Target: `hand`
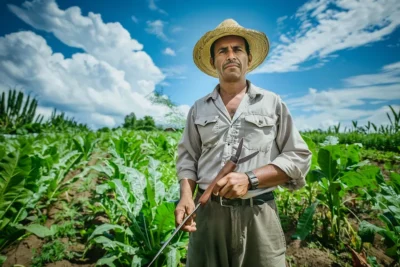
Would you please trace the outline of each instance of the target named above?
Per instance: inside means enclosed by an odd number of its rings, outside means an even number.
[[[175,215],[175,222],[176,226],[178,226],[182,223],[183,219],[187,216],[194,210],[195,206],[193,199],[190,197],[183,197],[185,198],[181,198],[176,208],[174,213]],[[193,232],[197,230],[196,228],[196,224],[194,220],[197,214],[193,214],[186,222],[182,227],[181,230],[187,232]]]
[[[213,194],[218,195],[221,197],[230,198],[238,198],[244,195],[248,192],[249,184],[248,178],[246,174],[244,173],[231,172],[222,178],[218,181],[213,189]]]

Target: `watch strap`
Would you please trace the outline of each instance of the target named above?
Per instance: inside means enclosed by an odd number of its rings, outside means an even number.
[[[257,189],[258,185],[259,185],[259,181],[257,177],[256,176],[253,171],[249,171],[245,173],[248,177],[251,191],[252,190]]]

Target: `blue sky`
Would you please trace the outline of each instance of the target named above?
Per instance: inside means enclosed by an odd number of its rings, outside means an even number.
[[[389,123],[385,113],[389,111],[388,104],[400,110],[400,2],[396,0],[380,1],[365,0],[321,1],[199,1],[134,0],[105,1],[47,0],[36,1],[4,0],[0,2],[0,15],[3,21],[0,31],[0,91],[13,87],[32,93],[39,99],[39,112],[48,116],[54,107],[95,128],[105,126],[114,127],[121,124],[125,115],[133,111],[139,117],[150,114],[159,123],[165,123],[165,116],[169,111],[165,106],[155,105],[147,98],[154,90],[163,91],[178,107],[175,112],[184,115],[196,100],[210,92],[219,81],[215,78],[208,76],[197,69],[192,60],[193,46],[203,34],[213,29],[225,19],[232,18],[245,27],[265,32],[271,42],[271,50],[263,64],[246,77],[256,85],[279,94],[288,105],[300,130],[322,128],[337,124],[350,125],[352,120],[358,120],[361,125],[369,121],[379,124]]]

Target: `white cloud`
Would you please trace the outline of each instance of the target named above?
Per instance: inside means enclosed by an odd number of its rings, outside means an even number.
[[[349,86],[365,86],[370,85],[387,84],[396,83],[400,84],[400,62],[397,62],[383,67],[381,73],[376,74],[360,75],[352,77],[350,77],[344,80]]]
[[[300,27],[297,32],[287,33],[281,39],[282,44],[278,44],[267,59],[265,64],[258,68],[252,73],[261,73],[280,72],[297,71],[301,69],[301,64],[313,59],[317,59],[321,61],[316,67],[323,66],[323,60],[334,53],[341,50],[353,48],[361,46],[382,40],[394,31],[400,25],[400,1],[394,0],[375,1],[371,0],[360,1],[356,0],[340,0],[336,1],[326,0],[311,0],[298,9],[294,17],[300,21]],[[278,26],[288,18],[282,17],[278,19]],[[290,44],[286,40],[291,40]]]
[[[379,101],[371,101],[370,104],[375,105],[379,104],[386,103],[386,101],[381,101],[377,100]]]
[[[284,22],[288,17],[289,16],[281,16],[283,17],[279,17],[277,20],[277,23],[278,25]]]
[[[40,106],[40,100],[38,100],[39,104],[37,108],[36,109],[36,114],[44,115],[43,116],[43,122],[48,120],[51,116],[51,115],[54,110],[54,108],[48,107]],[[2,90],[0,87],[0,91]],[[59,114],[59,112],[56,113]]]
[[[119,23],[104,23],[100,15],[89,12],[87,16],[83,16],[79,7],[74,6],[64,10],[60,9],[54,0],[25,2],[21,7],[14,5],[8,5],[9,9],[22,20],[37,29],[52,33],[63,43],[72,47],[81,48],[85,53],[76,53],[70,58],[65,58],[61,53],[54,53],[43,38],[32,32],[19,32],[0,37],[0,86],[1,90],[15,85],[39,96],[39,109],[48,115],[50,107],[56,107],[60,110],[65,111],[84,122],[98,127],[120,123],[126,114],[133,112],[139,117],[150,115],[154,117],[157,122],[163,122],[164,116],[168,111],[164,108],[153,104],[145,97],[154,90],[156,85],[162,83],[166,76],[154,63],[151,57],[142,50],[143,46],[137,40],[132,39],[128,31]]]
[[[115,118],[111,116],[99,114],[100,113],[92,113],[90,117],[94,125],[104,125],[104,126],[112,128],[113,127],[117,124]]]
[[[186,105],[181,105],[180,107],[179,105],[179,109],[183,114],[185,118],[186,118],[190,109],[190,106]]]
[[[161,9],[155,4],[155,0],[148,0],[149,6],[148,6],[150,10],[157,11],[162,14],[164,15],[168,15],[168,13],[162,9]]]
[[[183,28],[179,26],[176,26],[172,28],[171,31],[172,33],[176,33],[180,32],[184,30]]]
[[[282,34],[281,36],[280,34],[280,41],[283,43],[290,43],[290,40],[286,35]]]
[[[387,117],[387,113],[392,114],[388,106],[383,106],[375,110],[353,109],[346,109],[338,110],[336,113],[324,112],[307,115],[296,116],[294,119],[296,125],[299,130],[326,129],[331,126],[337,126],[340,121],[341,126],[340,130],[342,131],[346,128],[348,129],[352,128],[352,120],[358,121],[358,126],[365,126],[369,121],[379,127],[382,125],[389,125],[390,123]],[[400,105],[391,105],[396,110],[400,110]]]
[[[25,2],[22,8],[12,5],[8,5],[11,11],[24,21],[35,28],[51,32],[60,40],[67,45],[83,49],[87,53],[101,60],[106,62],[125,73],[125,78],[132,86],[132,90],[143,93],[150,93],[139,86],[138,80],[146,80],[155,84],[163,80],[164,76],[160,70],[156,67],[148,54],[142,51],[143,47],[138,41],[132,39],[128,31],[122,27],[121,23],[104,23],[100,15],[89,12],[87,17],[81,15],[81,11],[79,7],[71,7],[65,10],[60,10],[54,0]]]
[[[162,68],[163,72],[166,74],[167,78],[174,79],[185,79],[187,78],[183,75],[187,69],[187,66],[183,65],[179,65],[175,66],[170,66],[166,68]]]
[[[160,39],[164,41],[170,41],[168,37],[165,35],[164,30],[164,22],[160,20],[157,20],[153,21],[147,21],[147,27],[145,30],[149,33],[155,35]]]
[[[344,82],[352,87],[319,91],[310,87],[308,94],[298,98],[290,98],[285,101],[292,111],[301,111],[309,115],[296,116],[295,121],[299,129],[325,128],[331,125],[337,125],[339,121],[344,125],[351,125],[351,120],[358,120],[363,125],[370,121],[378,125],[389,123],[385,113],[389,110],[387,102],[400,99],[400,65],[400,61],[392,64],[384,66],[379,73],[362,75],[346,78]],[[384,105],[375,110],[365,108],[361,109],[360,106],[367,107],[367,103]],[[394,104],[397,111],[399,106]],[[386,82],[384,78],[388,79]]]
[[[167,82],[164,81],[160,83],[160,86],[164,86],[167,87],[171,86],[171,84]]]
[[[23,88],[34,92],[40,96],[39,104],[43,103],[47,106],[56,107],[77,114],[84,122],[91,123],[101,122],[100,118],[104,118],[103,122],[108,125],[121,119],[125,115],[133,111],[139,117],[150,114],[160,122],[167,111],[165,107],[155,106],[141,94],[132,90],[131,86],[125,79],[124,72],[115,68],[106,62],[101,61],[90,55],[82,53],[75,54],[69,59],[65,59],[62,54],[53,52],[44,39],[32,32],[16,32],[0,38],[0,80],[4,84],[18,84]],[[141,84],[142,87],[151,87],[155,84]],[[46,114],[50,112],[43,108]],[[137,83],[145,83],[144,80]],[[98,119],[93,121],[93,117]]]
[[[132,15],[131,18],[133,22],[137,24],[139,21],[136,17]]]
[[[168,47],[169,48],[166,48],[163,52],[163,54],[172,56],[176,56],[176,54],[174,50]]]

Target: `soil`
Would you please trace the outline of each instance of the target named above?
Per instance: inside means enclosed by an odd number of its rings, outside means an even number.
[[[317,248],[302,247],[299,241],[297,240],[290,243],[287,247],[287,253],[286,253],[288,261],[288,266],[316,266],[320,267],[329,266],[339,266],[334,264],[334,257],[327,251],[321,250]]]
[[[13,266],[16,264],[24,266],[29,266],[32,264],[33,248],[39,252],[45,241],[33,234],[22,240],[19,244],[12,246],[5,251],[4,252],[7,258],[3,265],[5,267]],[[47,214],[47,219],[45,225],[47,228],[56,223],[57,223],[56,218],[63,210],[63,203],[67,203],[67,205],[82,205],[79,201],[82,199],[88,199],[91,195],[89,191],[80,192],[78,188],[82,187],[83,180],[81,179],[70,185],[69,189],[61,195],[52,205],[48,210],[42,210],[43,214]],[[57,267],[66,266],[64,267],[76,266],[85,267],[94,266],[99,256],[97,255],[85,260],[81,262],[72,263],[72,262],[66,260],[58,261],[60,262],[49,263],[45,266]],[[68,245],[68,251],[73,252],[78,252],[82,253],[85,249],[85,245],[80,243],[75,240],[69,240],[69,238],[61,238],[60,241]],[[68,182],[76,175],[82,171],[78,169],[72,171],[65,176],[63,182]],[[96,163],[96,155],[92,155],[91,159],[88,163],[89,167]],[[97,178],[94,178],[91,182],[91,188],[94,188],[97,182]]]
[[[32,260],[32,249],[38,249],[43,245],[43,241],[41,239],[34,235],[30,235],[30,236],[25,239],[24,239],[17,245],[8,252],[6,253],[7,259],[5,263],[2,265],[5,267],[12,266],[15,264],[19,264],[24,266],[28,266],[31,264]]]
[[[48,267],[78,267],[76,266],[83,267],[89,267],[96,266],[93,264],[74,264],[66,260],[62,260],[64,261],[59,261],[54,263],[50,263],[45,266]]]

